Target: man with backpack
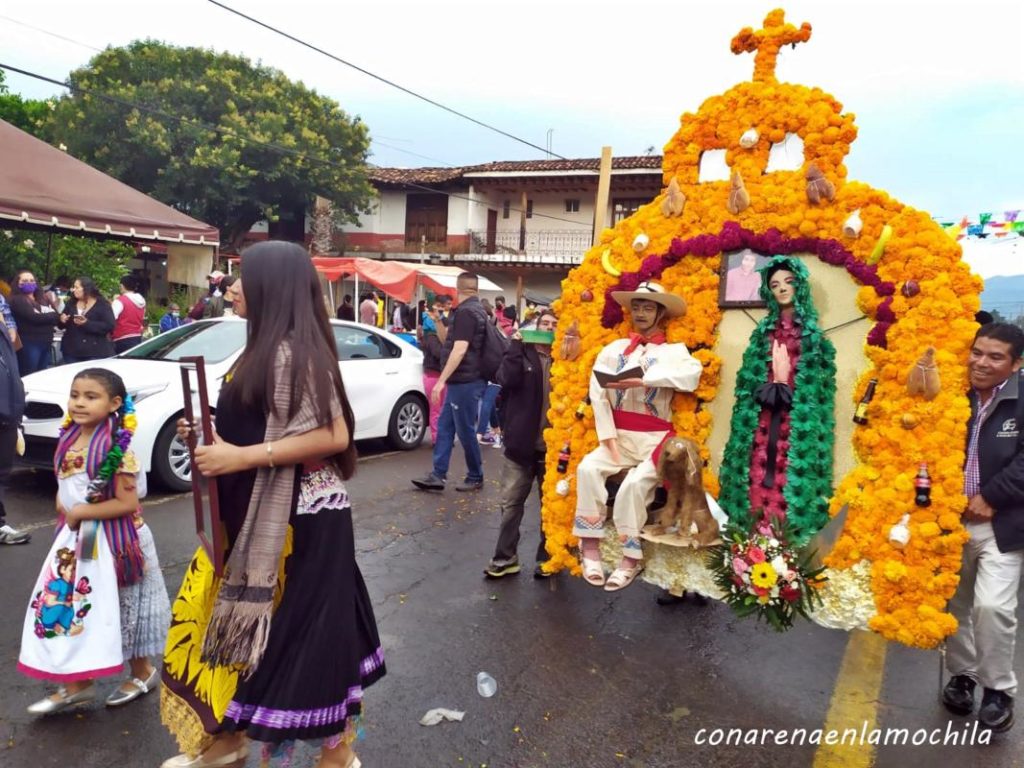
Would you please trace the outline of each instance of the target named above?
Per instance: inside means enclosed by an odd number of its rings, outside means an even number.
[[[450,320],[442,358],[442,371],[431,393],[432,402],[440,402],[441,392],[446,391],[438,423],[437,439],[433,448],[433,470],[424,476],[413,480],[413,485],[422,490],[444,490],[456,433],[463,448],[467,469],[465,480],[455,487],[457,491],[477,491],[483,487],[483,471],[481,451],[476,438],[476,423],[481,399],[488,379],[495,376],[508,343],[495,326],[488,322],[486,313],[478,298],[478,279],[475,274],[463,272],[459,275],[456,282],[458,304]]]

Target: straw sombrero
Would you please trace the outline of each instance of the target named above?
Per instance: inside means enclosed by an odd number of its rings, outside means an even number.
[[[682,297],[672,293],[668,293],[661,285],[650,281],[646,281],[639,284],[635,291],[618,291],[612,292],[612,298],[628,311],[630,307],[630,302],[634,299],[640,299],[661,304],[666,310],[668,317],[679,317],[685,313],[686,304]]]

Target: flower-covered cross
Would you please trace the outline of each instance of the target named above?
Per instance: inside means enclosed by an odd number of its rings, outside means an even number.
[[[754,81],[770,82],[776,80],[775,67],[779,51],[785,45],[808,41],[811,35],[811,25],[804,21],[799,28],[785,22],[783,9],[774,9],[765,17],[762,29],[755,31],[748,26],[743,29],[731,40],[731,49],[734,54],[747,53],[756,51],[755,60]]]

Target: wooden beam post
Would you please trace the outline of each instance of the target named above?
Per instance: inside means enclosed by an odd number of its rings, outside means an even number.
[[[594,224],[592,244],[599,242],[601,232],[607,225],[607,214],[610,190],[610,178],[612,167],[612,148],[608,146],[603,146],[601,156],[598,187],[595,205]]]

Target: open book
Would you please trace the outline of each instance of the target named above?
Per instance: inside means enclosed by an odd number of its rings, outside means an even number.
[[[642,379],[644,375],[644,371],[641,366],[638,365],[616,372],[606,368],[594,366],[593,373],[601,387],[607,387],[609,383],[617,382],[628,379]]]

